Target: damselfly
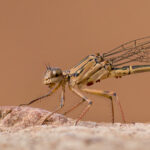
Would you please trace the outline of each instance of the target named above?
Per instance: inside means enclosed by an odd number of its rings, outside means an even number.
[[[76,121],[76,125],[88,111],[92,105],[93,102],[83,94],[84,92],[105,97],[110,99],[111,105],[112,118],[112,122],[114,122],[114,107],[113,100],[115,99],[120,109],[121,115],[124,122],[125,122],[124,112],[115,92],[90,89],[85,88],[92,85],[95,83],[108,78],[113,77],[117,78],[128,75],[137,73],[146,72],[150,71],[150,64],[145,64],[150,62],[150,36],[146,37],[127,42],[105,53],[101,54],[90,55],[86,57],[80,62],[75,66],[69,70],[63,71],[59,68],[54,68],[46,65],[46,72],[44,76],[44,84],[47,85],[51,89],[49,93],[45,95],[31,101],[27,104],[20,104],[23,105],[29,105],[41,99],[49,96],[53,93],[60,87],[62,87],[61,99],[60,106],[48,116],[45,119],[43,123],[55,113],[62,109],[64,105],[65,99],[65,89],[66,83],[70,90],[82,99],[82,100],[67,111],[63,114],[65,115],[73,110],[82,104],[82,103],[87,102],[87,105]],[[130,65],[124,66],[124,65],[132,62],[139,62],[143,65]]]

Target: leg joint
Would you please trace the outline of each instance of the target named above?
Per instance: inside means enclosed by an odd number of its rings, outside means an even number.
[[[89,101],[88,104],[91,105],[94,103],[91,101]]]
[[[60,104],[60,108],[62,108],[64,105],[65,104]]]
[[[115,96],[116,98],[117,94],[116,91],[115,93],[114,91],[113,96]]]

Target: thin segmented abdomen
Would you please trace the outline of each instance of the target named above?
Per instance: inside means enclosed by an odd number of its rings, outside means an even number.
[[[115,68],[111,71],[110,72],[109,77],[121,77],[127,75],[133,74],[146,72],[150,72],[150,65],[136,65],[134,66],[125,66],[121,68]]]

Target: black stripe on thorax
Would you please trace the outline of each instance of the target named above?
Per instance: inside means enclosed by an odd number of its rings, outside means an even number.
[[[79,62],[79,64],[78,64],[72,68],[70,69],[70,73],[73,73],[69,76],[74,76],[75,77],[79,76],[79,75],[84,69],[88,63],[94,60],[95,60],[96,63],[96,59],[95,55],[88,55],[88,56],[84,58],[84,59]],[[91,57],[93,58],[90,58]]]
[[[90,59],[88,62],[81,67],[74,73],[70,76],[72,76],[76,77],[80,75],[83,71],[85,66],[94,59]]]

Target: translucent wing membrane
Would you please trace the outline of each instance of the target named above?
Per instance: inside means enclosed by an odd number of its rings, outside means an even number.
[[[119,46],[106,53],[103,54],[104,59],[111,61],[113,66],[115,67],[118,66],[129,63],[130,62],[141,62],[150,63],[150,36],[146,37],[138,39],[131,41],[130,41]]]

